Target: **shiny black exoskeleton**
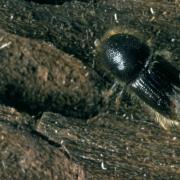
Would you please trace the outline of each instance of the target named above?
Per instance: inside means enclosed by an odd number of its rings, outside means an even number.
[[[146,44],[142,42],[137,38],[131,35],[125,34],[115,34],[102,41],[100,45],[101,62],[105,68],[113,74],[117,78],[122,81],[142,100],[153,109],[161,115],[168,119],[179,120],[180,118],[180,95],[179,91],[180,85],[180,71],[178,70],[168,62],[163,59],[159,57],[153,58],[149,48]],[[179,122],[176,123],[179,125]]]
[[[142,43],[135,37],[131,35],[123,35],[117,34],[112,36],[103,43],[101,48],[101,52],[103,57],[104,63],[107,68],[111,70],[111,72],[121,80],[127,82],[131,81],[136,78],[139,74],[140,71],[145,67],[147,60],[149,56],[149,49],[146,45]]]

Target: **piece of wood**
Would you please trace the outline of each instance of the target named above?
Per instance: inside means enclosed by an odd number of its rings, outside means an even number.
[[[76,117],[88,117],[100,112],[105,105],[103,99],[106,93],[102,93],[104,87],[103,81],[94,71],[101,72],[101,67],[91,68],[95,61],[94,54],[95,48],[94,43],[103,35],[105,31],[115,26],[123,27],[129,30],[134,29],[139,31],[150,46],[154,54],[159,54],[178,66],[180,65],[180,50],[178,45],[180,41],[179,20],[179,4],[175,1],[168,2],[164,1],[157,2],[153,1],[109,0],[101,0],[94,3],[86,3],[75,1],[67,2],[59,6],[32,3],[22,0],[0,0],[0,28],[2,29],[0,39],[0,86],[1,102],[17,107],[22,110],[26,109],[28,113],[32,113],[36,110],[42,114],[38,119],[18,112],[13,108],[0,107],[0,145],[1,175],[2,179],[24,177],[28,179],[39,178],[62,179],[125,179],[179,179],[180,174],[179,133],[175,131],[170,133],[159,128],[152,120],[144,110],[143,105],[134,100],[122,106],[118,114],[100,114],[86,121]],[[44,111],[60,112],[62,115]],[[74,84],[70,81],[72,77],[76,80]],[[52,43],[56,48],[42,41]],[[69,53],[77,58],[72,57],[64,53]],[[114,109],[111,103],[109,110]],[[84,69],[84,65],[90,66]],[[112,81],[111,76],[108,80]],[[43,40],[37,41],[31,39]]]
[[[9,34],[1,30],[0,35],[1,39],[0,44],[0,55],[1,59],[0,64],[0,101],[6,104],[17,107],[19,109],[34,115],[45,110],[64,113],[64,115],[84,118],[87,117],[92,116],[97,113],[101,105],[101,94],[100,90],[101,78],[92,70],[73,57],[68,55],[49,44]]]
[[[179,163],[180,159],[179,152],[180,141],[178,132],[168,133],[153,124],[146,121],[141,121],[134,119],[122,118],[122,116],[102,114],[90,119],[86,122],[80,119],[68,118],[61,115],[50,112],[44,112],[38,121],[24,113],[21,113],[12,108],[4,106],[0,106],[0,169],[0,177],[4,179],[17,179],[21,178],[32,179],[34,178],[39,179],[45,178],[52,179],[101,179],[128,179],[126,178],[141,179],[145,178],[152,179],[179,179],[180,171]],[[30,127],[29,124],[34,124],[35,126]]]
[[[67,157],[63,152],[60,147],[56,147],[53,145],[51,145],[44,140],[38,135],[33,133],[27,128],[23,128],[19,126],[15,126],[15,121],[21,122],[22,118],[26,119],[28,117],[21,114],[14,110],[10,113],[8,113],[10,108],[0,107],[0,170],[0,179],[62,179],[70,179],[68,180],[80,179],[84,180],[85,178],[83,167],[74,162]],[[7,122],[7,120],[7,113],[9,118]],[[33,119],[30,120],[33,121]]]
[[[168,134],[152,124],[131,119],[127,120],[123,120],[121,116],[103,114],[89,120],[88,123],[77,119],[68,119],[58,114],[50,113],[44,113],[37,123],[36,130],[50,140],[62,146],[62,147],[69,157],[76,162],[84,166],[90,177],[92,176],[96,179],[101,178],[103,174],[111,179],[125,179],[131,177],[137,179],[146,178],[155,179],[159,177],[162,179],[166,179],[168,177],[172,179],[178,179],[180,172],[179,162],[180,162],[179,150],[180,142],[178,132],[175,137],[174,134]]]

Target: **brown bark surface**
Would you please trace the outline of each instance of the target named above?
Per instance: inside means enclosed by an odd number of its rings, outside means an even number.
[[[179,67],[180,51],[179,47],[180,37],[179,27],[180,9],[178,1],[129,1],[118,0],[80,1],[64,1],[56,6],[51,3],[40,4],[22,0],[0,0],[0,117],[0,179],[109,179],[180,179],[180,149],[179,132],[175,130],[171,132],[163,131],[153,120],[146,111],[143,104],[136,99],[126,98],[116,114],[113,95],[111,99],[106,98],[108,89],[113,81],[110,75],[104,74],[103,70],[95,64],[94,52],[95,48],[94,43],[109,29],[116,26],[126,29],[139,31],[150,46],[153,54],[162,56],[173,64]]]

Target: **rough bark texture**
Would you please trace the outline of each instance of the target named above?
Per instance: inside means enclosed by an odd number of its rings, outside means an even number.
[[[52,141],[62,145],[62,146],[69,156],[71,158],[76,162],[80,162],[86,168],[91,170],[90,175],[94,178],[100,179],[102,175],[100,172],[107,176],[117,178],[117,179],[139,177],[151,178],[155,179],[159,177],[164,178],[168,177],[172,179],[178,179],[179,173],[179,142],[176,138],[173,141],[173,135],[166,136],[164,132],[160,131],[157,127],[155,129],[152,125],[145,123],[145,124],[131,120],[127,121],[123,121],[120,116],[108,115],[99,115],[98,117],[91,119],[90,118],[87,124],[75,119],[70,120],[57,114],[48,113],[44,113],[40,120],[38,121],[36,130],[47,137]]]
[[[180,34],[179,27],[180,13],[178,0],[172,1],[133,1],[129,0],[69,1],[57,1],[55,6],[49,1],[36,3],[23,0],[0,0],[0,7],[0,125],[0,179],[112,179],[180,179],[180,144],[178,131],[167,132],[159,128],[147,113],[143,104],[134,99],[127,98],[117,114],[113,103],[114,95],[111,101],[106,98],[106,89],[113,80],[110,75],[105,74],[106,82],[103,78],[104,73],[100,66],[97,66],[94,56],[94,42],[103,35],[105,31],[115,26],[131,31],[138,30],[150,46],[153,55],[161,55],[179,68],[180,62]],[[108,108],[109,114],[104,111]]]
[[[180,32],[178,31],[180,14],[178,1],[171,2],[161,1],[157,3],[154,1],[147,1],[143,3],[142,1],[104,1],[100,1],[95,4],[87,3],[81,3],[78,1],[67,2],[60,6],[44,6],[32,3],[28,3],[23,0],[8,0],[10,1],[1,0],[0,4],[1,10],[1,27],[11,32],[21,35],[29,37],[42,39],[52,43],[59,48],[78,57],[86,62],[92,63],[92,53],[94,45],[94,40],[102,36],[106,30],[108,30],[115,26],[124,26],[128,28],[136,29],[143,33],[144,37],[149,36],[153,41],[152,45],[156,51],[165,49],[170,51],[172,54],[172,58],[178,60],[180,55],[177,52],[179,49],[178,45],[179,41]],[[115,13],[117,16],[117,20],[115,20]],[[172,38],[176,40],[172,42]],[[115,6],[111,6],[112,3]]]
[[[27,128],[19,127],[14,124],[7,124],[7,119],[0,115],[0,159],[1,161],[0,166],[1,172],[0,170],[0,175],[1,179],[73,179],[71,180],[78,179],[85,179],[83,168],[79,165],[75,163],[68,159],[64,153],[60,149],[60,148],[50,144],[46,142],[39,136],[34,133]],[[8,121],[14,121],[16,116],[16,121],[20,122],[22,118],[27,118],[27,117],[17,113],[14,109],[6,108],[6,117],[8,114]],[[1,115],[3,110],[3,115],[5,107],[0,107]]]
[[[1,57],[0,68],[0,93],[1,101],[7,104],[15,106],[22,110],[28,111],[30,113],[36,114],[41,111],[50,110],[62,113],[69,116],[81,117],[83,118],[97,113],[98,109],[98,105],[100,102],[101,98],[98,86],[100,86],[100,79],[94,71],[90,71],[88,67],[84,66],[81,62],[48,44],[38,41],[31,40],[8,34],[0,30],[1,42],[1,49],[0,53]]]

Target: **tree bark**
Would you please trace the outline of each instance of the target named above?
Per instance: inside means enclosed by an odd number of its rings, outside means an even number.
[[[175,65],[179,67],[180,50],[178,45],[180,40],[179,21],[180,14],[178,1],[140,1],[104,0],[83,2],[79,1],[66,2],[60,5],[38,4],[22,0],[0,0],[0,7],[0,97],[0,170],[0,178],[6,179],[86,179],[179,179],[180,173],[180,144],[178,131],[167,132],[159,128],[147,113],[143,103],[133,99],[127,99],[121,106],[119,112],[115,114],[114,95],[111,100],[107,98],[107,88],[113,80],[110,75],[106,75],[108,82],[103,79],[103,70],[95,63],[96,59],[94,55],[95,47],[94,43],[108,30],[116,26],[120,29],[125,29],[129,31],[139,31],[150,47],[153,55],[161,55]]]

